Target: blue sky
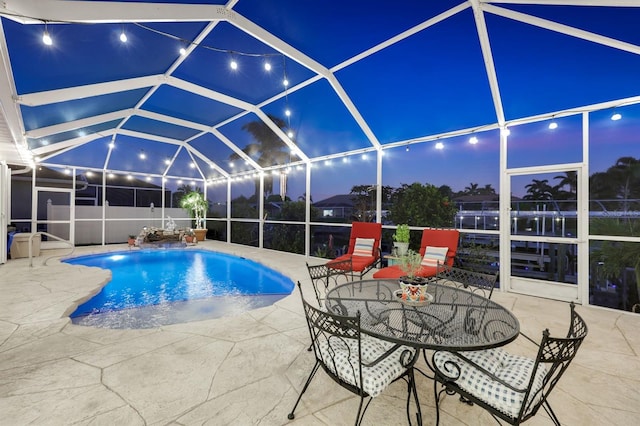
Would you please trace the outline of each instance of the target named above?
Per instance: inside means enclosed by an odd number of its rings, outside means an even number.
[[[383,167],[383,184],[394,186],[415,181],[449,185],[456,191],[473,182],[498,186],[497,132],[482,129],[498,121],[471,8],[467,9],[333,73],[377,141],[384,145],[465,128],[478,129],[479,144],[470,147],[466,137],[444,139],[445,149],[436,152],[431,142],[388,151]],[[640,56],[493,14],[484,12],[504,114],[510,120],[639,95],[638,81]],[[18,95],[165,73],[179,57],[178,48],[195,39],[206,26],[206,22],[83,25],[79,24],[48,25],[55,45],[48,47],[41,44],[43,25],[24,25],[2,18]],[[432,2],[398,1],[393,4],[361,0],[337,3],[284,0],[240,0],[233,10],[328,69],[464,2],[457,0]],[[292,58],[283,58],[276,50],[230,23],[220,22],[170,76],[254,105],[283,93],[282,78],[287,77],[291,88],[316,74]],[[242,110],[165,83],[152,92],[146,87],[40,106],[19,105],[26,131],[133,107],[146,98],[140,109],[214,127]],[[328,81],[322,78],[261,107],[264,112],[284,118],[284,110],[291,109],[290,123],[295,142],[309,158],[371,147],[371,141]],[[228,173],[251,169],[240,162],[231,167],[229,157],[233,151],[216,135],[135,115],[124,122],[118,119],[28,140],[32,148],[49,147],[84,133],[107,132],[119,125],[125,130],[184,140]],[[537,6],[496,3],[500,11],[524,13],[636,45],[640,43],[640,8]],[[544,123],[513,127],[509,162],[512,167],[580,160],[581,125],[579,117],[562,119],[561,126],[551,133]],[[621,155],[637,156],[638,107],[626,107],[623,121],[608,122],[609,110],[594,115],[592,170],[606,169]],[[162,173],[164,160],[174,154],[177,146],[119,133],[107,169],[144,173]],[[371,155],[367,162],[354,158],[348,167],[335,165],[333,171],[315,171],[322,181],[313,183],[314,201],[327,194],[348,192],[352,185],[373,183],[371,172],[362,173],[362,166],[375,167]],[[50,158],[50,163],[102,168],[105,163],[111,135]],[[242,125],[259,118],[251,112],[217,128],[221,134],[242,148],[253,141]],[[184,151],[168,175],[197,177]],[[293,198],[304,192],[304,179],[290,179]],[[141,163],[132,155],[143,149],[154,161]],[[197,160],[209,178],[220,175]],[[233,72],[228,65],[230,58],[238,60],[239,69]],[[122,30],[129,36],[126,45],[117,40]],[[263,70],[265,60],[273,65],[270,73]],[[204,4],[224,4],[213,1],[190,2]]]

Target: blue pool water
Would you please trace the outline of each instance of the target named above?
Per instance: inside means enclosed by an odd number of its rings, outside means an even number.
[[[114,328],[145,328],[193,320],[217,317],[269,305],[291,293],[294,287],[293,281],[287,277],[254,261],[231,255],[203,250],[135,250],[77,257],[64,260],[65,263],[98,267],[111,270],[113,278],[98,294],[79,306],[70,316],[74,323]]]

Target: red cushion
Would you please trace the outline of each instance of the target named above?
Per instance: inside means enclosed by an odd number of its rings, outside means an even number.
[[[405,271],[401,269],[400,265],[395,265],[383,268],[373,274],[373,278],[380,279],[396,279],[406,275]],[[415,276],[424,277],[431,277],[436,275],[437,271],[437,267],[426,266],[422,266]]]
[[[365,269],[377,261],[377,257],[373,256],[353,256],[346,254],[335,259],[327,263],[328,267],[333,267],[331,263],[343,261],[351,259],[352,270],[357,272],[361,272]],[[345,269],[344,265],[336,265],[334,269]]]

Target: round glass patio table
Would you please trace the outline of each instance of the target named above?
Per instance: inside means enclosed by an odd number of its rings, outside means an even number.
[[[367,334],[392,342],[423,349],[458,351],[465,351],[485,349],[502,346],[514,340],[519,335],[519,321],[509,310],[489,299],[473,292],[466,288],[434,283],[428,284],[426,297],[430,301],[422,303],[408,303],[400,297],[400,286],[397,280],[364,280],[350,282],[333,288],[328,293],[325,300],[326,309],[331,312],[346,316],[355,316],[359,311],[361,318],[361,330]]]

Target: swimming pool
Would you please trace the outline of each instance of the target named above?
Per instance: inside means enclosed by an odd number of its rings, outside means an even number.
[[[205,250],[191,250],[146,250],[124,251],[77,257],[63,260],[70,264],[93,266],[111,270],[113,279],[96,295],[80,305],[70,316],[73,322],[77,324],[114,328],[147,328],[188,321],[224,316],[269,305],[290,294],[294,287],[293,281],[282,274],[251,260],[227,254]]]

